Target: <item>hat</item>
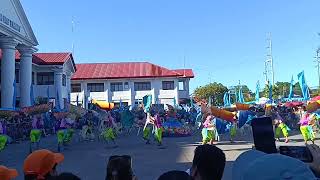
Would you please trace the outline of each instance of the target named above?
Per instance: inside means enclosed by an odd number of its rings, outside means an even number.
[[[301,161],[290,157],[278,154],[267,154],[260,151],[255,150],[251,150],[241,154],[236,160],[233,165],[232,174],[233,180],[253,180],[257,179],[262,180],[281,179],[300,180],[312,180],[316,179],[313,173],[310,169],[308,165]]]
[[[38,178],[42,178],[47,174],[53,169],[55,165],[61,163],[64,159],[64,158],[63,154],[59,153],[54,153],[48,150],[44,149],[40,150],[37,150],[32,153],[26,158],[24,162],[23,169],[25,175],[31,175],[33,174],[38,175]]]
[[[18,173],[16,169],[10,169],[4,166],[0,166],[0,179],[3,180],[10,180],[17,177],[18,175]]]

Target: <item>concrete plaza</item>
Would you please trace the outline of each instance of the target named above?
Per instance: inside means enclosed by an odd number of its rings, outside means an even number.
[[[164,145],[165,149],[159,149],[154,143],[151,145],[146,145],[140,136],[133,133],[130,135],[122,135],[117,139],[119,148],[106,148],[106,145],[101,142],[96,141],[92,142],[79,142],[75,139],[72,145],[62,151],[65,156],[65,160],[58,168],[58,172],[71,172],[76,174],[84,180],[102,180],[105,178],[107,161],[110,155],[122,155],[127,154],[132,156],[133,162],[134,173],[138,176],[139,180],[155,180],[163,173],[170,170],[187,170],[191,165],[194,150],[201,140],[200,133],[190,137],[174,138],[164,138]],[[224,180],[228,180],[232,178],[232,166],[233,162],[238,156],[238,155],[252,147],[252,139],[250,135],[245,137],[239,137],[235,143],[229,143],[227,136],[222,136],[222,140],[218,143],[218,147],[224,150],[227,158],[227,163],[224,175]],[[10,144],[4,151],[0,153],[0,163],[11,168],[17,168],[20,174],[17,180],[22,180],[22,168],[23,162],[29,151],[29,145],[27,141],[19,144]],[[42,139],[40,147],[56,151],[56,136],[50,136]],[[289,145],[303,145],[302,135],[295,133],[296,135],[292,136]],[[319,139],[315,143],[320,144]],[[281,142],[276,145],[281,145]]]

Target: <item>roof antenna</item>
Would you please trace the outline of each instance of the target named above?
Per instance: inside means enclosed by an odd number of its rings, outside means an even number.
[[[72,38],[72,53],[73,57],[75,57],[74,53],[75,45],[75,35],[74,34],[75,30],[75,26],[77,22],[75,20],[74,16],[72,16],[72,21],[71,22],[72,28],[71,26]]]
[[[184,54],[184,61],[183,74],[184,79],[186,77],[185,72],[185,64],[186,58]]]

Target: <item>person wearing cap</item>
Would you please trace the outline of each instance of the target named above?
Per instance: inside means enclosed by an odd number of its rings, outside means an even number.
[[[18,176],[18,173],[16,169],[10,169],[4,166],[1,166],[0,164],[0,179],[3,180],[12,180]]]
[[[44,149],[40,150],[37,150],[32,153],[25,159],[23,167],[24,177],[25,175],[25,180],[46,180],[56,175],[56,166],[61,163],[64,159],[63,155],[59,153],[54,153],[48,150]]]
[[[267,154],[263,152],[255,150],[251,150],[243,153],[237,158],[233,165],[232,174],[232,179],[235,180],[257,180],[255,179],[264,180],[276,179],[305,180],[315,180],[316,178],[308,165],[301,161],[284,155],[276,154]]]

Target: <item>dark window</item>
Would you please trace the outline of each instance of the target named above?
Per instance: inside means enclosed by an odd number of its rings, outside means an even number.
[[[52,72],[38,72],[37,75],[37,84],[40,85],[54,85],[54,73]]]
[[[87,86],[87,90],[91,92],[104,92],[104,83],[88,83]]]
[[[62,74],[62,85],[65,86],[66,86],[66,75],[64,74]]]
[[[35,82],[35,74],[36,73],[32,72],[32,84],[36,83]]]
[[[19,70],[17,69],[15,69],[15,75],[16,83],[19,83],[20,79]]]
[[[142,91],[151,90],[151,82],[135,82],[134,85],[134,90],[137,91]]]
[[[71,88],[72,92],[81,92],[81,84],[71,84]]]
[[[124,84],[124,89],[128,90],[129,88],[129,84],[130,83],[126,82]]]
[[[117,82],[113,83],[110,83],[111,88],[111,92],[118,91],[123,91],[123,83],[121,82]]]
[[[165,90],[174,90],[174,81],[162,81],[162,89]]]

